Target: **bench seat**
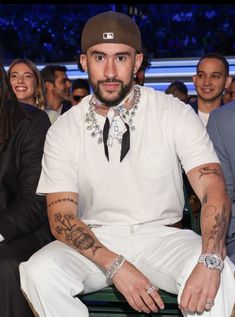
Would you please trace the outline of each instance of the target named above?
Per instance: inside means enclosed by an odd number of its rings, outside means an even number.
[[[156,313],[146,314],[137,312],[130,307],[123,295],[116,290],[114,286],[111,286],[96,292],[84,295],[79,295],[79,297],[85,304],[88,308],[90,316],[103,317],[111,317],[109,316],[118,317],[134,317],[148,316],[169,317],[176,316],[178,317],[183,316],[178,308],[177,297],[176,295],[159,290],[160,295],[165,303],[165,309]]]

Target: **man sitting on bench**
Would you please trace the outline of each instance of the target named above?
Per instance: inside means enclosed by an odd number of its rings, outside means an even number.
[[[225,239],[231,208],[218,158],[204,126],[192,108],[175,98],[148,87],[134,85],[134,76],[141,65],[143,57],[140,30],[131,18],[124,14],[110,11],[101,13],[89,19],[82,32],[80,63],[87,73],[94,93],[84,97],[78,107],[74,107],[58,119],[48,132],[44,152],[42,172],[37,190],[38,194],[46,194],[51,230],[57,240],[42,248],[27,261],[20,265],[21,283],[22,289],[37,314],[41,317],[88,317],[88,309],[76,295],[95,291],[112,284],[123,294],[128,302],[136,311],[148,313],[164,309],[164,304],[158,292],[159,288],[178,295],[179,305],[185,316],[192,315],[204,317],[230,317],[235,299],[235,284],[234,275],[235,267],[226,255]],[[182,217],[184,201],[181,163],[202,205],[201,224],[202,237],[190,230],[181,229],[179,223]]]

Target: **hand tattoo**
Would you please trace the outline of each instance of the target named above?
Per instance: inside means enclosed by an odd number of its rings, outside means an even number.
[[[89,233],[84,228],[77,226],[77,224],[76,223],[72,224],[72,222],[77,219],[74,215],[70,214],[66,214],[56,213],[55,216],[55,222],[59,224],[56,228],[56,232],[60,235],[65,234],[65,240],[74,247],[80,251],[81,250],[86,250],[91,249],[93,254],[94,256],[97,250],[97,249],[102,248],[101,247]]]

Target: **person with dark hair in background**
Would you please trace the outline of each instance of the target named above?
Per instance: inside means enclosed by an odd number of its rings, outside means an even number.
[[[50,124],[48,117],[45,112],[32,105],[20,103],[14,93],[6,73],[1,63],[0,66],[0,299],[0,317],[32,317],[34,316],[29,306],[20,289],[19,272],[18,267],[21,261],[25,261],[35,252],[53,239],[50,231],[47,217],[45,197],[36,195],[36,191],[41,169],[41,162],[45,137]]]
[[[175,81],[174,81],[169,85],[165,91],[166,94],[171,94],[175,97],[176,97],[182,101],[186,103],[188,102],[188,90],[187,86],[182,82],[177,80]]]
[[[52,124],[56,121],[59,116],[71,108],[70,93],[71,83],[67,75],[67,70],[66,66],[60,65],[46,65],[40,72],[45,85],[47,104],[46,112],[47,112],[49,117]]]
[[[75,105],[81,102],[82,98],[90,94],[90,88],[89,81],[86,79],[80,79],[80,78],[73,81],[71,91],[71,101],[72,105]]]
[[[45,145],[41,176],[37,190],[37,194],[46,194],[49,219],[52,233],[57,240],[42,248],[27,261],[20,264],[21,287],[35,311],[41,317],[88,317],[89,313],[87,308],[76,295],[96,291],[112,284],[122,293],[132,308],[139,312],[150,313],[165,308],[157,288],[177,294],[180,308],[185,316],[193,314],[203,317],[230,317],[235,299],[235,267],[226,254],[225,238],[231,210],[230,202],[218,158],[205,128],[191,106],[180,101],[174,97],[145,86],[135,85],[133,78],[142,64],[143,56],[140,30],[134,21],[127,15],[117,12],[109,11],[92,16],[85,25],[81,38],[82,53],[79,58],[83,69],[87,71],[93,94],[86,97],[76,106],[60,117],[48,132]],[[201,221],[202,227],[202,237],[191,230],[180,229],[184,205],[184,197],[181,164],[202,203]]]
[[[208,53],[202,56],[199,60],[196,67],[196,74],[192,77],[195,87],[197,94],[197,99],[190,104],[198,115],[205,126],[207,126],[207,124],[211,111],[223,105],[223,97],[224,91],[228,88],[230,84],[232,79],[229,75],[229,64],[227,60],[222,54],[214,53]],[[192,210],[196,214],[200,213],[200,208],[201,206],[200,201],[193,189],[189,183],[186,177],[184,177],[184,181]]]
[[[232,78],[229,74],[229,64],[227,60],[223,55],[216,53],[208,53],[201,57],[196,67],[196,74],[192,77],[195,87],[197,94],[197,100],[190,104],[199,116],[206,127],[209,118],[210,112],[224,104],[222,100],[224,92],[230,85]]]

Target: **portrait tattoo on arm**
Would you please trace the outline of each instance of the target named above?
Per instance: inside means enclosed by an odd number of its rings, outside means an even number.
[[[86,232],[85,228],[79,227],[75,222],[73,225],[73,221],[77,219],[74,215],[70,214],[61,214],[60,212],[55,214],[55,223],[57,223],[56,230],[57,234],[61,235],[64,234],[65,240],[74,247],[80,251],[85,250],[91,249],[93,255],[95,255],[96,251],[102,247],[102,246],[98,244],[89,232]]]
[[[199,179],[203,176],[211,174],[217,175],[219,177],[223,176],[222,175],[220,171],[221,170],[219,170],[216,168],[211,168],[210,166],[206,166],[204,167],[199,169],[200,176],[199,174]]]

